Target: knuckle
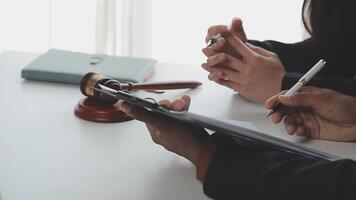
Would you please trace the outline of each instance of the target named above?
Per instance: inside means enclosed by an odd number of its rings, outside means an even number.
[[[270,52],[271,57],[275,58],[279,57],[278,56],[276,53],[272,52]]]
[[[202,49],[203,54],[207,56],[209,55],[209,50],[207,48],[203,48],[205,49]]]
[[[138,113],[137,109],[133,108],[131,108],[128,113],[132,118],[137,118],[138,114]]]
[[[159,140],[155,137],[152,137],[152,141],[156,144],[159,144]]]
[[[255,63],[255,64],[260,63],[263,59],[264,58],[260,55],[256,55],[253,60]]]
[[[262,62],[263,64],[263,59],[264,59],[263,57],[259,55],[254,55],[256,56],[253,56],[250,60],[245,63],[248,65],[249,65],[246,70],[247,71],[250,73],[254,73],[252,72],[256,69],[255,68],[261,65]]]
[[[211,72],[208,76],[208,79],[211,81],[213,81],[213,74]]]
[[[232,88],[232,84],[230,82],[226,82],[223,84],[227,87]]]
[[[227,55],[224,53],[220,53],[218,56],[218,60],[222,62],[226,60],[227,59]]]
[[[228,28],[228,26],[226,25],[220,25],[219,33],[220,32],[221,33],[225,32]]]
[[[154,130],[156,131],[153,131],[152,135],[152,139],[154,143],[159,144],[160,144],[160,139],[161,141],[160,136],[161,135],[159,130]]]
[[[209,66],[211,63],[214,59],[214,57],[213,56],[209,56],[209,58],[208,56],[206,62]]]
[[[215,24],[214,26],[210,26],[208,29],[208,35],[210,36],[216,32],[217,27]]]
[[[216,25],[212,26],[211,25],[208,29],[208,34],[210,34],[216,30]]]
[[[228,28],[226,25],[212,25],[214,26],[210,26],[208,29],[208,34],[215,34],[219,32],[221,32]]]

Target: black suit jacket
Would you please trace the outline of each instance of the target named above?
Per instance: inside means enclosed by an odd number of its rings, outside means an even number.
[[[313,86],[332,89],[351,96],[356,96],[356,79],[354,78],[356,74],[356,62],[354,58],[356,54],[355,48],[349,48],[355,39],[344,45],[344,48],[335,45],[327,50],[323,47],[317,44],[310,39],[304,41],[292,44],[287,44],[270,40],[261,42],[253,40],[249,40],[250,43],[276,53],[279,57],[287,72],[287,73],[283,80],[282,87],[283,90],[289,90],[299,79],[303,75],[315,64],[321,59],[328,61],[326,65],[317,76],[308,83]]]
[[[221,142],[223,136],[218,136],[214,133],[213,141],[218,144],[214,152],[204,179],[203,187],[205,194],[214,199],[239,199],[248,200],[252,199],[256,200],[260,199],[287,200],[314,200],[318,199],[327,200],[352,200],[356,199],[356,162],[349,160],[329,161],[313,159],[297,155],[270,149],[247,145],[243,145],[236,143],[232,138],[224,137],[224,142]]]

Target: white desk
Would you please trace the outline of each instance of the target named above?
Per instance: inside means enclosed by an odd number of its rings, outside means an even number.
[[[203,194],[201,184],[195,180],[195,168],[187,161],[175,155],[152,143],[144,124],[134,121],[118,124],[102,124],[87,122],[76,118],[73,114],[73,109],[77,102],[82,96],[77,86],[21,80],[20,73],[21,68],[34,59],[36,55],[27,53],[5,52],[0,57],[0,173],[0,200],[82,200],[153,199],[207,199]],[[296,137],[287,136],[282,126],[276,126],[264,118],[265,110],[261,105],[253,104],[236,95],[233,91],[210,82],[206,78],[207,74],[198,66],[182,66],[159,63],[157,67],[157,72],[153,80],[195,79],[204,82],[203,88],[189,91],[185,90],[169,92],[156,98],[174,98],[186,94],[191,95],[192,99],[191,111],[197,113],[224,119],[229,119],[249,122],[241,122],[242,125],[251,126],[268,134],[305,144],[337,155],[356,159],[356,144],[306,140]]]

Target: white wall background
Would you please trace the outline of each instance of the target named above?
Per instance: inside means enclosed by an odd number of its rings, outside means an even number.
[[[205,45],[204,40],[208,27],[213,24],[229,24],[233,17],[239,17],[243,19],[248,38],[262,40],[273,39],[285,42],[294,42],[302,39],[301,18],[301,14],[302,0],[273,0],[269,1],[257,0],[183,0],[176,1],[160,0],[153,0],[153,8],[152,17],[153,26],[152,43],[153,47],[152,51],[152,55],[166,61],[175,62],[187,62],[200,63],[204,58],[201,53],[201,49]]]
[[[237,16],[243,19],[248,38],[261,40],[273,39],[285,42],[294,42],[302,39],[301,12],[302,0],[295,0],[291,1],[281,0],[266,1],[258,0],[134,0],[116,0],[116,16],[121,19],[117,21],[117,49],[116,54],[126,54],[135,56],[152,57],[164,62],[199,64],[205,59],[201,52],[201,48],[205,45],[204,40],[206,32],[209,26],[215,24],[228,24],[233,17]],[[92,53],[95,53],[96,10],[97,2],[106,0],[0,0],[0,52],[7,50],[14,50],[36,52],[43,52],[50,48],[55,48]],[[132,4],[133,11],[129,15],[131,25],[123,25],[122,15],[125,10],[120,7],[124,2]],[[126,37],[121,37],[128,27],[133,27],[130,33],[132,41],[124,41]]]
[[[0,52],[7,50],[38,51],[43,51],[49,47],[49,17],[49,4],[47,0],[34,0],[30,1],[12,0],[0,0]]]
[[[94,52],[96,0],[0,0],[0,52],[7,50],[14,50],[36,52],[44,52],[50,47],[77,51]]]

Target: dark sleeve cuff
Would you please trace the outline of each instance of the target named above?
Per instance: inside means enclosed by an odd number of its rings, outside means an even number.
[[[356,79],[354,78],[340,78],[336,79],[330,78],[323,78],[315,77],[309,81],[307,85],[316,87],[323,88],[331,89],[350,96],[356,96]],[[282,90],[289,90],[303,75],[304,74],[298,73],[287,73],[284,77],[282,81]]]
[[[267,177],[267,173],[263,173],[262,166],[259,164],[251,162],[250,156],[254,156],[250,151],[256,152],[256,150],[244,148],[245,147],[234,145],[236,146],[220,146],[216,147],[211,159],[207,172],[206,171],[203,187],[204,193],[208,196],[214,199],[262,199],[263,190],[266,184]]]
[[[304,75],[300,73],[296,73],[290,72],[289,73],[285,73],[287,74],[283,77],[282,84],[282,90],[288,90],[296,84],[299,79]]]
[[[271,40],[261,41],[252,40],[248,40],[248,42],[256,46],[258,46],[273,52],[277,54],[281,61],[287,72],[297,72],[304,73],[308,71],[310,66],[313,66],[316,62],[320,60],[321,57],[320,52],[316,47],[316,45],[309,39],[308,39],[301,42],[289,44]]]

